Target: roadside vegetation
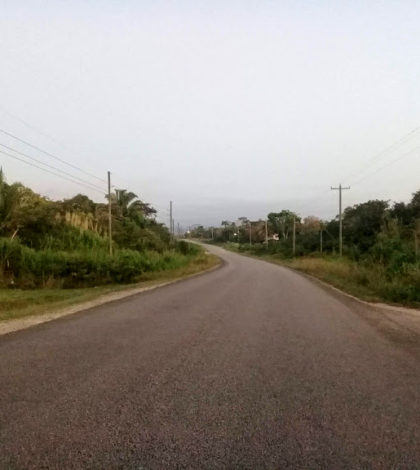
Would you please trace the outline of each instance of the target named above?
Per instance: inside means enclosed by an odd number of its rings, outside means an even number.
[[[338,217],[326,222],[314,216],[302,219],[296,214],[288,210],[267,214],[267,241],[264,220],[251,221],[242,216],[236,223],[223,221],[221,227],[211,228],[197,227],[191,235],[215,243],[224,244],[229,248],[245,254],[262,257],[268,260],[286,265],[317,277],[360,298],[372,301],[381,301],[412,306],[420,306],[420,258],[419,251],[420,229],[420,190],[414,194],[408,203],[399,202],[392,204],[388,201],[374,200],[346,208],[343,214],[343,257],[338,256],[339,240],[339,226]],[[295,254],[293,256],[293,219],[296,225]]]
[[[0,320],[16,315],[25,315],[40,311],[46,305],[66,305],[78,300],[85,300],[101,293],[119,288],[123,285],[169,279],[200,271],[216,263],[215,259],[206,255],[201,247],[172,237],[166,227],[155,220],[156,211],[148,204],[141,201],[136,195],[125,190],[118,190],[112,195],[113,253],[109,252],[108,223],[108,202],[98,203],[81,194],[63,201],[53,201],[35,193],[30,189],[19,183],[8,184],[0,170]]]

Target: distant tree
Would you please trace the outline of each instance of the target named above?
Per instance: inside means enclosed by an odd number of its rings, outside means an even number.
[[[344,239],[347,243],[358,247],[362,252],[374,245],[376,238],[383,226],[387,210],[390,202],[381,200],[371,200],[371,201],[346,208],[344,212],[343,221]]]
[[[283,210],[277,213],[273,212],[269,213],[267,217],[271,227],[274,232],[278,234],[280,238],[287,240],[292,233],[293,229],[293,221],[295,218],[295,222],[299,224],[301,219],[294,212],[287,210]]]
[[[6,182],[6,180],[2,169],[0,169],[0,235],[7,235],[8,226],[10,225],[10,220],[14,209],[18,206],[19,202],[19,192],[20,184],[16,184],[9,186]]]
[[[224,240],[232,240],[233,236],[236,231],[236,224],[227,220],[223,220],[221,223],[222,228],[222,232]]]
[[[117,205],[120,209],[122,214],[122,216],[128,216],[130,206],[131,206],[137,202],[138,198],[138,197],[135,193],[127,191],[126,189],[120,189],[116,190],[116,199]]]
[[[409,204],[410,207],[412,211],[412,216],[415,220],[420,218],[420,190],[414,193],[413,192],[412,198]]]
[[[300,231],[306,234],[307,233],[318,232],[320,231],[322,222],[321,221],[318,217],[312,216],[308,216],[303,219],[303,221],[300,227]]]
[[[79,193],[75,196],[69,199],[65,199],[62,204],[63,209],[66,211],[80,211],[84,213],[89,214],[89,213],[94,214],[96,206],[95,202],[94,202],[87,196]]]
[[[389,212],[392,218],[396,219],[399,224],[403,226],[407,226],[411,224],[413,216],[413,212],[409,204],[405,204],[404,202],[398,202],[393,205]]]
[[[252,238],[253,242],[260,243],[264,242],[265,240],[265,221],[261,219],[257,221],[251,222],[252,232]]]

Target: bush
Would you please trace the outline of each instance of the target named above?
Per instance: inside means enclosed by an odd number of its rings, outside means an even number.
[[[176,248],[181,254],[186,255],[196,255],[200,252],[200,247],[198,245],[181,240],[177,242],[177,244]]]
[[[198,253],[199,247],[187,243],[177,251],[165,251],[161,253],[154,251],[145,251],[141,252],[127,249],[117,250],[111,257],[105,249],[77,250],[70,252],[47,249],[37,250],[23,246],[16,240],[0,238],[0,282],[3,286],[28,287],[62,286],[67,288],[72,287],[84,287],[110,283],[128,283],[135,282],[143,273],[174,269],[187,265],[193,253]],[[181,249],[186,253],[180,253]]]

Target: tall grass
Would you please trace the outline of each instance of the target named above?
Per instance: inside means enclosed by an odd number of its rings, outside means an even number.
[[[326,256],[322,257],[302,257],[294,259],[283,260],[283,263],[293,268],[312,275],[354,295],[372,301],[384,301],[415,306],[420,305],[420,263],[407,265],[404,271],[398,273],[392,272],[380,263],[374,264],[367,262],[358,262],[343,258]]]
[[[346,259],[341,259],[333,257],[306,257],[290,260],[285,264],[320,278],[355,295],[371,300],[383,300],[396,303],[402,303],[416,305],[420,303],[420,264],[413,264],[407,266],[403,272],[395,273],[390,272],[387,268],[379,263],[375,265],[367,262],[357,262]]]
[[[48,248],[37,250],[21,245],[18,241],[0,238],[0,287],[13,286],[26,288],[43,287],[85,287],[113,283],[129,283],[134,282],[145,273],[176,269],[188,264],[197,253],[198,248],[188,244],[160,253],[153,251],[137,251],[125,249],[116,250],[114,255],[110,256],[106,249],[99,244],[84,248],[80,248],[70,251],[55,250]]]

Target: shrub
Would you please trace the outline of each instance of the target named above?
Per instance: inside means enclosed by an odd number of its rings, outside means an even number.
[[[23,246],[16,240],[0,238],[0,281],[3,286],[12,285],[19,287],[42,287],[56,285],[67,287],[78,287],[91,286],[109,283],[128,283],[135,282],[143,273],[175,269],[187,264],[190,260],[192,253],[197,253],[200,248],[187,243],[183,250],[186,254],[173,250],[165,251],[161,253],[154,251],[145,251],[141,252],[127,249],[116,250],[113,256],[108,255],[107,250],[100,249],[65,251],[55,251],[50,249],[36,250]]]

